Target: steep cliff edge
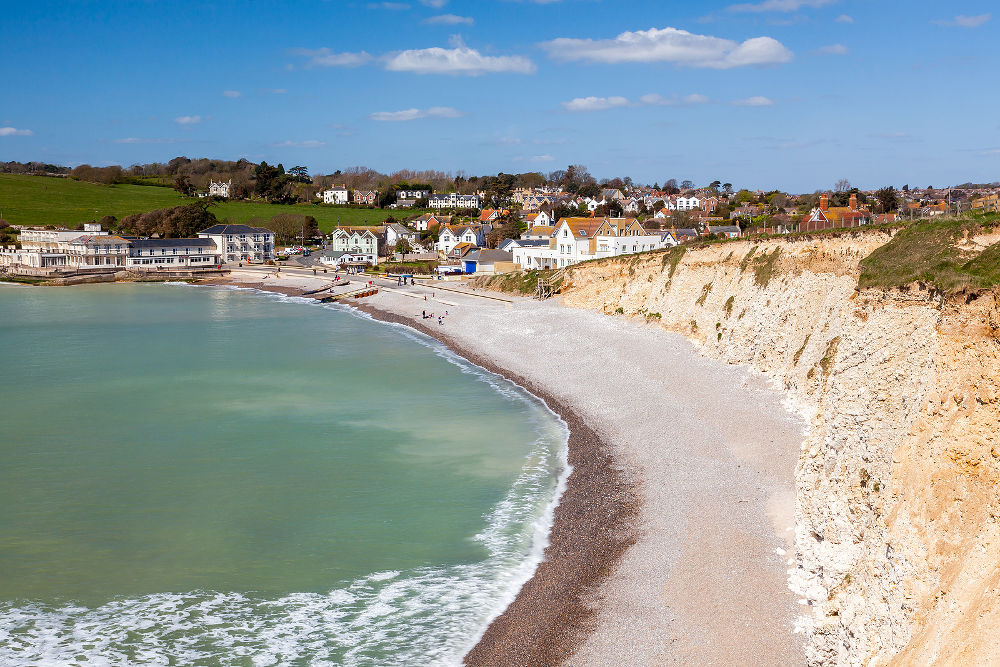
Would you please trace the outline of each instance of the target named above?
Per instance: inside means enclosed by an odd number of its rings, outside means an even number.
[[[796,557],[789,581],[805,600],[802,624],[810,634],[809,660],[815,664],[979,664],[1000,660],[1000,651],[992,639],[1000,628],[1000,490],[1000,416],[998,288],[943,292],[920,286],[858,289],[863,260],[893,238],[887,230],[825,237],[732,242],[585,263],[561,272],[564,304],[626,316],[638,316],[696,340],[707,356],[754,367],[780,382],[810,419],[812,428],[803,445],[797,475]]]

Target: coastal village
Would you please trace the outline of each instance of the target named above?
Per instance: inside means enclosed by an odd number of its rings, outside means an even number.
[[[389,198],[375,189],[350,189],[345,183],[312,187],[313,206],[370,209],[383,203],[385,214],[382,224],[336,226],[328,233],[303,234],[290,245],[279,246],[279,234],[264,226],[219,222],[182,239],[165,234],[139,235],[105,230],[97,220],[75,228],[11,226],[16,242],[0,248],[0,269],[13,274],[40,276],[74,272],[130,271],[138,273],[217,270],[243,264],[318,266],[323,269],[403,273],[453,279],[458,277],[565,268],[589,260],[660,250],[699,241],[758,235],[778,235],[887,224],[954,213],[997,211],[1000,188],[990,186],[862,191],[842,180],[834,190],[799,196],[773,191],[734,190],[732,184],[716,181],[703,188],[671,180],[664,186],[638,186],[616,180],[571,187],[576,193],[555,185],[482,189],[473,193],[434,192],[432,186],[393,185]],[[196,200],[228,201],[245,191],[228,181],[209,179],[205,190],[189,192]],[[415,208],[433,212],[407,216]],[[324,176],[312,180],[322,185]],[[307,213],[310,205],[298,204]]]

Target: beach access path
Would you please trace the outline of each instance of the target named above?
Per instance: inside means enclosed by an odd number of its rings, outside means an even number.
[[[500,294],[501,301],[434,289],[434,285],[398,287],[382,281],[380,294],[363,300],[365,310],[430,331],[475,360],[483,358],[557,405],[567,407],[587,428],[592,429],[641,500],[635,518],[636,539],[614,563],[611,572],[586,593],[591,612],[580,618],[560,618],[559,622],[571,627],[571,653],[561,652],[559,658],[572,665],[805,665],[804,636],[794,632],[799,599],[786,587],[793,540],[795,467],[803,438],[803,423],[783,406],[783,396],[758,375],[702,357],[687,339],[645,322],[564,307],[555,299],[542,302]],[[507,628],[536,623],[545,600],[522,600],[520,595],[505,614]],[[469,662],[496,665],[494,649],[479,647]],[[319,283],[287,276],[274,282],[310,289]],[[234,271],[232,282],[247,281],[268,288],[258,273],[242,276]],[[589,539],[572,535],[573,526],[559,526],[559,513],[552,534],[563,531],[563,539]],[[560,565],[552,561],[535,576],[547,576]],[[424,310],[434,313],[434,319],[422,320]],[[436,319],[448,311],[442,325]]]

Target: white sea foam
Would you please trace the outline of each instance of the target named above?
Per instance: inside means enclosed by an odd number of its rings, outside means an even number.
[[[0,665],[218,664],[223,665],[251,664],[454,665],[479,640],[489,623],[507,607],[541,562],[557,505],[569,474],[566,424],[543,403],[512,383],[459,357],[432,338],[396,324],[404,335],[486,382],[502,395],[555,416],[555,420],[529,415],[538,437],[510,491],[486,516],[486,527],[474,538],[486,548],[488,558],[478,563],[400,571],[378,571],[327,593],[295,593],[268,600],[248,594],[201,591],[157,594],[133,599],[118,599],[95,608],[35,603],[0,603]],[[318,305],[315,300],[264,293],[281,301]],[[357,310],[333,306],[338,310],[361,316]]]

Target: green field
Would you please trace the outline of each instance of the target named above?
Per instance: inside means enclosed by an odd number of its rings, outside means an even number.
[[[14,225],[61,226],[96,220],[106,215],[112,215],[119,219],[127,215],[189,203],[197,199],[186,198],[170,188],[132,185],[102,185],[61,178],[0,174],[0,218]],[[322,231],[327,232],[337,225],[378,225],[389,215],[399,218],[429,212],[415,209],[399,211],[336,207],[311,204],[275,205],[259,202],[232,201],[214,205],[210,208],[219,220],[241,223],[255,217],[267,219],[280,213],[299,213],[315,216]]]

